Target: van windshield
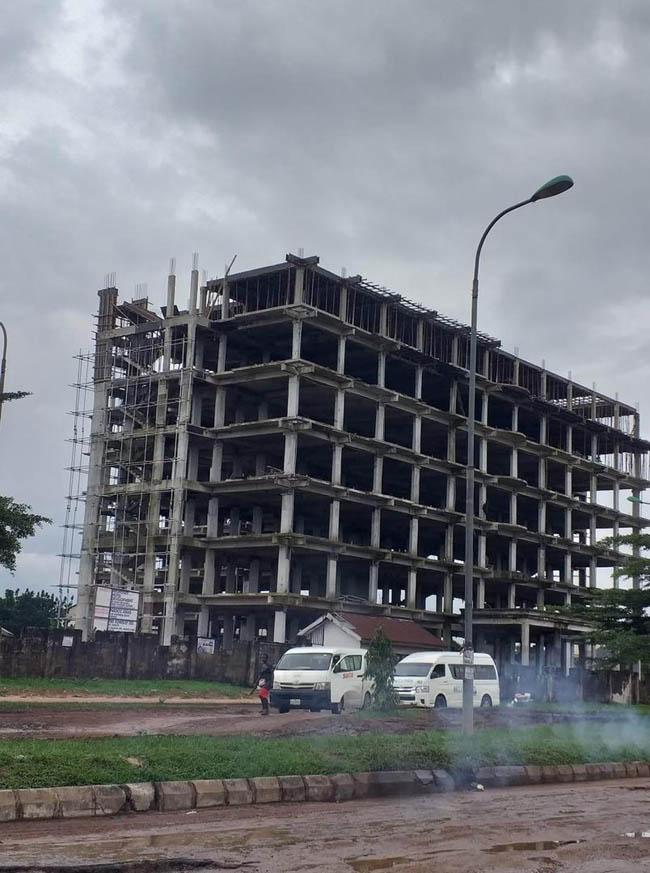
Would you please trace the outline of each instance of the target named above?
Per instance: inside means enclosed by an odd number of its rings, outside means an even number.
[[[276,665],[275,670],[294,670],[317,671],[325,671],[329,670],[332,655],[329,653],[306,652],[304,653],[286,653]]]
[[[394,675],[397,676],[404,676],[423,677],[427,675],[433,665],[429,663],[405,662],[407,663],[399,663],[396,665]]]

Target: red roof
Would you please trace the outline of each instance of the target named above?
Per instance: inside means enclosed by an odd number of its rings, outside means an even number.
[[[361,637],[362,641],[369,641],[379,627],[382,627],[386,635],[393,644],[410,646],[419,649],[436,649],[445,650],[445,645],[440,638],[430,633],[413,620],[371,616],[363,614],[345,612],[339,615],[343,620],[350,624]]]

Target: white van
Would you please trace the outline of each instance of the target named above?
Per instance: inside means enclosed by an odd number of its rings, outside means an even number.
[[[314,646],[293,648],[284,653],[275,667],[270,704],[281,712],[288,712],[290,708],[306,708],[315,713],[325,708],[339,714],[344,709],[357,709],[369,706],[371,702],[371,683],[363,678],[366,667],[366,651],[362,649]]]
[[[396,665],[394,676],[394,687],[402,704],[424,707],[462,707],[463,676],[464,670],[462,652],[434,652],[428,651],[409,654]],[[483,707],[498,706],[500,702],[499,680],[495,663],[489,655],[481,653],[474,653],[474,705]]]

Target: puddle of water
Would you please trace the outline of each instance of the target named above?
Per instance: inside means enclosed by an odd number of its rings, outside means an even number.
[[[650,831],[637,831],[635,832],[627,832],[621,835],[628,838],[632,838],[641,839],[646,838],[650,839]]]
[[[482,851],[490,854],[497,853],[524,851],[538,851],[554,849],[569,845],[579,844],[585,841],[581,839],[576,839],[572,840],[553,840],[509,843],[496,845]]]
[[[372,871],[386,870],[395,866],[398,864],[407,860],[403,857],[388,857],[384,858],[368,858],[346,859],[346,862],[358,873],[372,873]]]

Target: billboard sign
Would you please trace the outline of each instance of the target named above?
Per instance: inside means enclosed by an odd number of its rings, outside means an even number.
[[[140,592],[111,588],[104,586],[97,586],[95,592],[94,629],[101,631],[111,631],[135,633],[137,629],[138,612]]]

